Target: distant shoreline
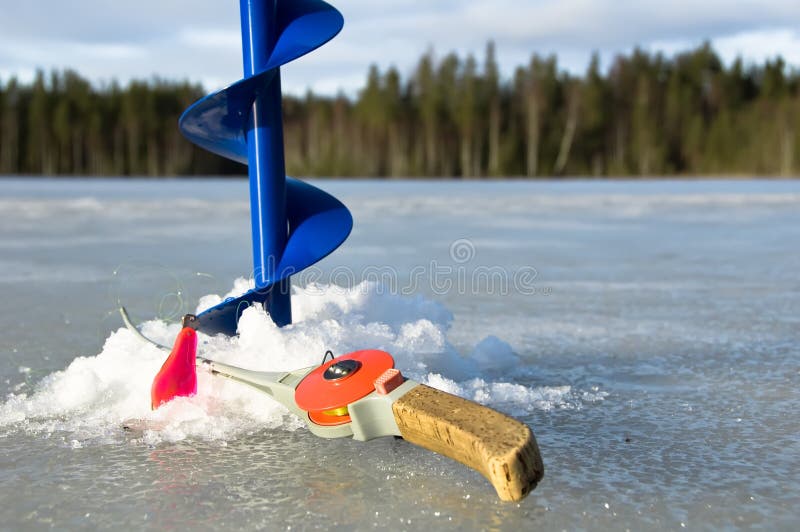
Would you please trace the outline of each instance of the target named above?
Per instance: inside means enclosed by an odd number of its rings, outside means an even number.
[[[785,176],[779,175],[734,175],[671,175],[649,176],[556,176],[528,177],[523,176],[479,177],[464,178],[460,177],[428,177],[410,176],[406,177],[348,176],[291,176],[304,180],[336,181],[409,182],[467,182],[471,183],[514,182],[580,182],[593,181],[597,182],[610,181],[618,182],[623,181],[639,182],[654,181],[789,181],[800,180],[800,175]],[[170,176],[149,176],[145,175],[133,176],[120,175],[112,176],[76,175],[61,174],[57,175],[34,174],[12,174],[8,175],[0,175],[0,180],[14,180],[95,181],[142,181],[215,180],[247,181],[248,175],[192,175]]]

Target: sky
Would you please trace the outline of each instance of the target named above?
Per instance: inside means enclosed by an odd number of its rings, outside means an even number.
[[[482,61],[487,41],[494,40],[502,75],[509,77],[517,66],[527,63],[532,53],[556,54],[562,69],[578,74],[584,72],[593,51],[599,52],[605,65],[618,53],[630,52],[635,46],[671,55],[709,40],[726,63],[740,55],[748,62],[759,62],[780,55],[793,67],[800,67],[800,0],[493,0],[335,0],[331,3],[344,14],[345,26],[341,34],[320,49],[282,68],[284,92],[302,94],[308,89],[329,95],[341,91],[353,95],[363,85],[369,65],[375,63],[383,70],[393,65],[408,77],[422,53],[432,48],[439,57],[452,50],[462,55],[473,52]],[[0,0],[0,82],[14,75],[24,80],[31,79],[37,68],[72,68],[97,84],[156,76],[166,79],[200,81],[208,90],[220,88],[242,77],[238,2],[234,0],[38,0],[34,1]]]

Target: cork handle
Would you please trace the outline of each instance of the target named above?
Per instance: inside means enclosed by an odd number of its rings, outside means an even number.
[[[425,385],[419,385],[395,401],[392,406],[395,420],[403,438],[410,442],[458,461],[478,471],[490,481],[501,499],[507,501],[517,501],[522,499],[534,488],[543,475],[543,465],[534,435],[527,425],[489,408]]]

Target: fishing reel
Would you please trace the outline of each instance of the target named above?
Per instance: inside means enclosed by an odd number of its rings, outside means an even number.
[[[298,407],[307,413],[310,421],[321,426],[335,426],[353,422],[347,406],[373,393],[386,395],[402,384],[405,380],[400,371],[394,368],[394,360],[388,352],[376,350],[363,350],[344,355],[334,359],[332,352],[328,351],[323,359],[323,363],[304,377],[295,390],[295,401]],[[332,359],[326,362],[328,355]]]

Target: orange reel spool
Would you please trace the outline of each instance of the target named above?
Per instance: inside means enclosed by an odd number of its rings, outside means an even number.
[[[300,382],[295,391],[295,401],[298,407],[307,412],[312,422],[327,426],[344,424],[352,421],[347,411],[347,405],[364,397],[375,390],[375,381],[387,370],[394,367],[394,360],[388,352],[377,350],[362,350],[343,355],[325,363],[311,372]]]

